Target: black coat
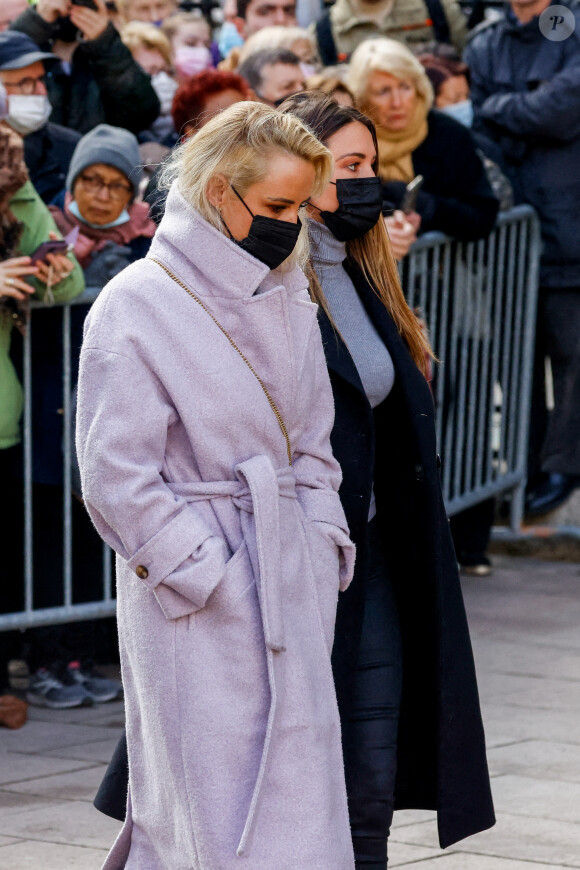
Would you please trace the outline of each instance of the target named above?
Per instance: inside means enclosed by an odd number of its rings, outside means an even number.
[[[136,134],[150,125],[160,113],[160,103],[151,83],[151,78],[135,61],[113,25],[109,24],[100,37],[80,43],[73,53],[70,74],[67,74],[60,63],[46,61],[48,95],[53,108],[50,121],[85,134],[101,123],[124,128]],[[19,15],[10,28],[26,33],[44,50],[49,50],[56,34],[55,26],[48,23],[32,8]]]
[[[472,652],[455,557],[441,491],[436,453],[433,404],[428,384],[415,365],[386,310],[355,267],[347,269],[378,332],[392,356],[396,374],[393,391],[373,413],[350,354],[321,310],[320,324],[336,408],[331,442],[343,473],[340,496],[357,550],[355,576],[348,590],[339,597],[333,657],[333,666],[341,719],[349,716],[354,672],[356,668],[364,602],[364,572],[369,505],[374,481],[379,526],[384,536],[401,616],[404,670],[399,733],[396,808],[438,809],[439,837],[442,848],[495,824],[490,788],[483,731]],[[95,801],[96,808],[119,819],[124,817],[127,788],[126,745],[121,740]]]
[[[568,7],[576,21],[575,30],[565,40],[555,41],[546,38],[541,31],[536,17],[522,25],[517,21],[506,4],[505,14],[497,20],[483,25],[472,34],[465,53],[471,76],[471,94],[474,110],[474,129],[492,141],[502,154],[502,166],[513,185],[517,201],[529,203],[537,210],[541,221],[543,248],[541,267],[541,284],[548,287],[578,287],[580,283],[580,237],[577,226],[578,203],[580,195],[580,4],[575,0],[552,0],[555,4]]]
[[[456,120],[435,109],[428,113],[428,136],[412,153],[414,172],[423,176],[424,182],[418,196],[416,210],[422,217],[420,232],[439,231],[463,241],[475,240],[486,237],[494,227],[499,205],[490,185],[470,131]],[[385,201],[396,208],[400,208],[406,187],[404,181],[390,181],[383,183],[383,194]]]
[[[367,526],[372,484],[375,489],[378,521],[393,576],[400,613],[403,649],[403,692],[399,732],[396,808],[437,809],[440,841],[442,848],[495,824],[474,664],[455,555],[441,491],[435,437],[433,400],[427,383],[413,361],[387,311],[355,266],[346,267],[373,323],[392,356],[396,375],[392,392],[378,408],[371,410],[352,357],[322,311],[320,323],[337,413],[331,438],[333,451],[342,468],[341,499],[357,551],[355,577],[350,587],[339,599],[333,656],[333,667],[341,717],[349,715],[363,613]]]

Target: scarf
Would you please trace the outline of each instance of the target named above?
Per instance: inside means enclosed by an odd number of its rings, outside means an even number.
[[[423,99],[418,96],[416,106],[410,122],[404,130],[396,131],[390,131],[377,124],[376,128],[378,144],[379,160],[379,176],[383,182],[397,180],[409,183],[415,176],[412,159],[413,151],[427,138],[428,130],[427,115],[428,109]]]
[[[61,233],[66,236],[74,227],[79,227],[79,235],[75,247],[74,254],[83,268],[87,267],[95,254],[104,248],[107,242],[111,241],[121,246],[127,246],[135,239],[142,236],[152,238],[156,229],[156,225],[149,217],[149,206],[142,202],[133,202],[127,209],[130,219],[126,222],[117,226],[106,228],[91,227],[77,218],[69,208],[72,199],[71,194],[66,193],[64,211],[52,205],[50,210]]]

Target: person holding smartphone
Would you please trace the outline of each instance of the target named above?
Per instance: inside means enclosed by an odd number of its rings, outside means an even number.
[[[5,509],[3,531],[7,545],[3,554],[3,576],[8,579],[3,585],[2,612],[20,611],[23,606],[23,550],[21,456],[19,447],[21,439],[20,423],[23,405],[22,388],[10,356],[10,348],[13,328],[25,329],[28,311],[28,301],[32,298],[66,301],[81,293],[84,287],[82,271],[72,255],[47,253],[45,258],[33,263],[31,255],[46,241],[58,238],[57,229],[48,211],[29,180],[23,158],[23,139],[5,123],[0,121],[0,481]],[[26,719],[25,704],[10,693],[7,666],[12,652],[22,653],[19,648],[20,634],[13,632],[0,633],[0,724],[10,727],[20,727]]]
[[[495,824],[473,659],[458,573],[439,480],[432,397],[424,374],[431,350],[415,316],[406,304],[383,221],[376,132],[373,123],[353,107],[343,107],[324,95],[302,94],[289,98],[280,109],[302,120],[330,150],[334,160],[333,178],[321,195],[311,197],[308,206],[312,295],[319,304],[319,320],[336,409],[331,443],[343,473],[340,495],[357,553],[354,580],[339,602],[332,659],[341,719],[351,829],[357,870],[385,870],[389,830],[394,808],[436,808],[442,848]]]
[[[461,240],[471,240],[485,237],[493,229],[499,206],[487,179],[484,167],[468,130],[456,120],[433,108],[433,89],[423,66],[406,46],[394,40],[382,38],[363,43],[353,52],[347,83],[355,96],[359,108],[376,123],[378,142],[378,173],[382,182],[384,199],[396,208],[400,208],[408,185],[419,174],[423,176],[423,184],[416,198],[416,212],[421,217],[420,232],[436,230]]]
[[[49,49],[61,62],[53,64],[46,87],[52,108],[51,121],[85,134],[101,123],[125,128],[136,134],[150,126],[160,113],[160,103],[149,77],[133,58],[110,18],[105,0],[84,0],[83,5],[67,0],[38,0],[36,6],[27,10],[12,23],[11,30],[24,32],[43,50]]]

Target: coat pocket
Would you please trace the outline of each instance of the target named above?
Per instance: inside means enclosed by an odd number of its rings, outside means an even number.
[[[224,576],[209,597],[203,610],[198,612],[208,624],[217,620],[227,620],[227,615],[234,610],[238,601],[246,595],[255,585],[255,580],[246,542],[242,540],[242,543],[226,563]]]

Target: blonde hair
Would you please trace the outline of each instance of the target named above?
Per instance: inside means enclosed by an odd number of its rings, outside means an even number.
[[[365,109],[368,85],[371,73],[376,71],[390,74],[396,78],[411,81],[418,95],[425,103],[427,109],[431,108],[434,100],[433,89],[423,66],[403,43],[387,38],[374,38],[361,43],[355,50],[351,58],[348,75],[346,83],[353,93],[360,108]]]
[[[285,48],[291,50],[294,44],[300,40],[304,40],[310,43],[312,47],[312,54],[316,57],[316,46],[311,36],[307,30],[299,27],[272,26],[261,29],[250,36],[242,46],[239,57],[239,64],[246,60],[246,58],[258,51],[274,48]]]
[[[141,48],[153,51],[158,51],[162,57],[167,67],[171,68],[173,63],[171,45],[168,39],[155,25],[139,21],[131,21],[122,28],[120,32],[121,40],[132,53]]]
[[[133,19],[129,17],[129,8],[130,0],[115,0],[116,6],[122,19],[127,23],[131,21],[136,21],[139,19]],[[177,9],[178,0],[170,0],[171,4]],[[149,23],[147,22],[140,22],[143,23]]]
[[[308,91],[316,91],[322,93],[335,99],[337,93],[345,95],[350,99],[354,107],[356,101],[353,94],[343,80],[327,72],[327,69],[312,76],[306,80],[306,86]]]
[[[305,160],[313,167],[315,174],[312,196],[320,195],[332,177],[333,163],[330,152],[297,118],[284,114],[263,104],[243,101],[235,104],[217,115],[175,151],[163,170],[160,187],[168,188],[175,179],[185,200],[212,225],[223,232],[224,224],[218,209],[208,200],[208,184],[217,173],[223,175],[242,197],[252,185],[259,182],[267,175],[269,158],[278,151]],[[298,264],[305,264],[308,257],[307,233],[304,222],[295,251],[284,264],[286,271]]]
[[[207,20],[199,9],[194,9],[189,12],[176,12],[166,18],[160,28],[165,35],[171,42],[182,24],[196,24],[203,23],[207,28],[211,39],[211,27]]]

